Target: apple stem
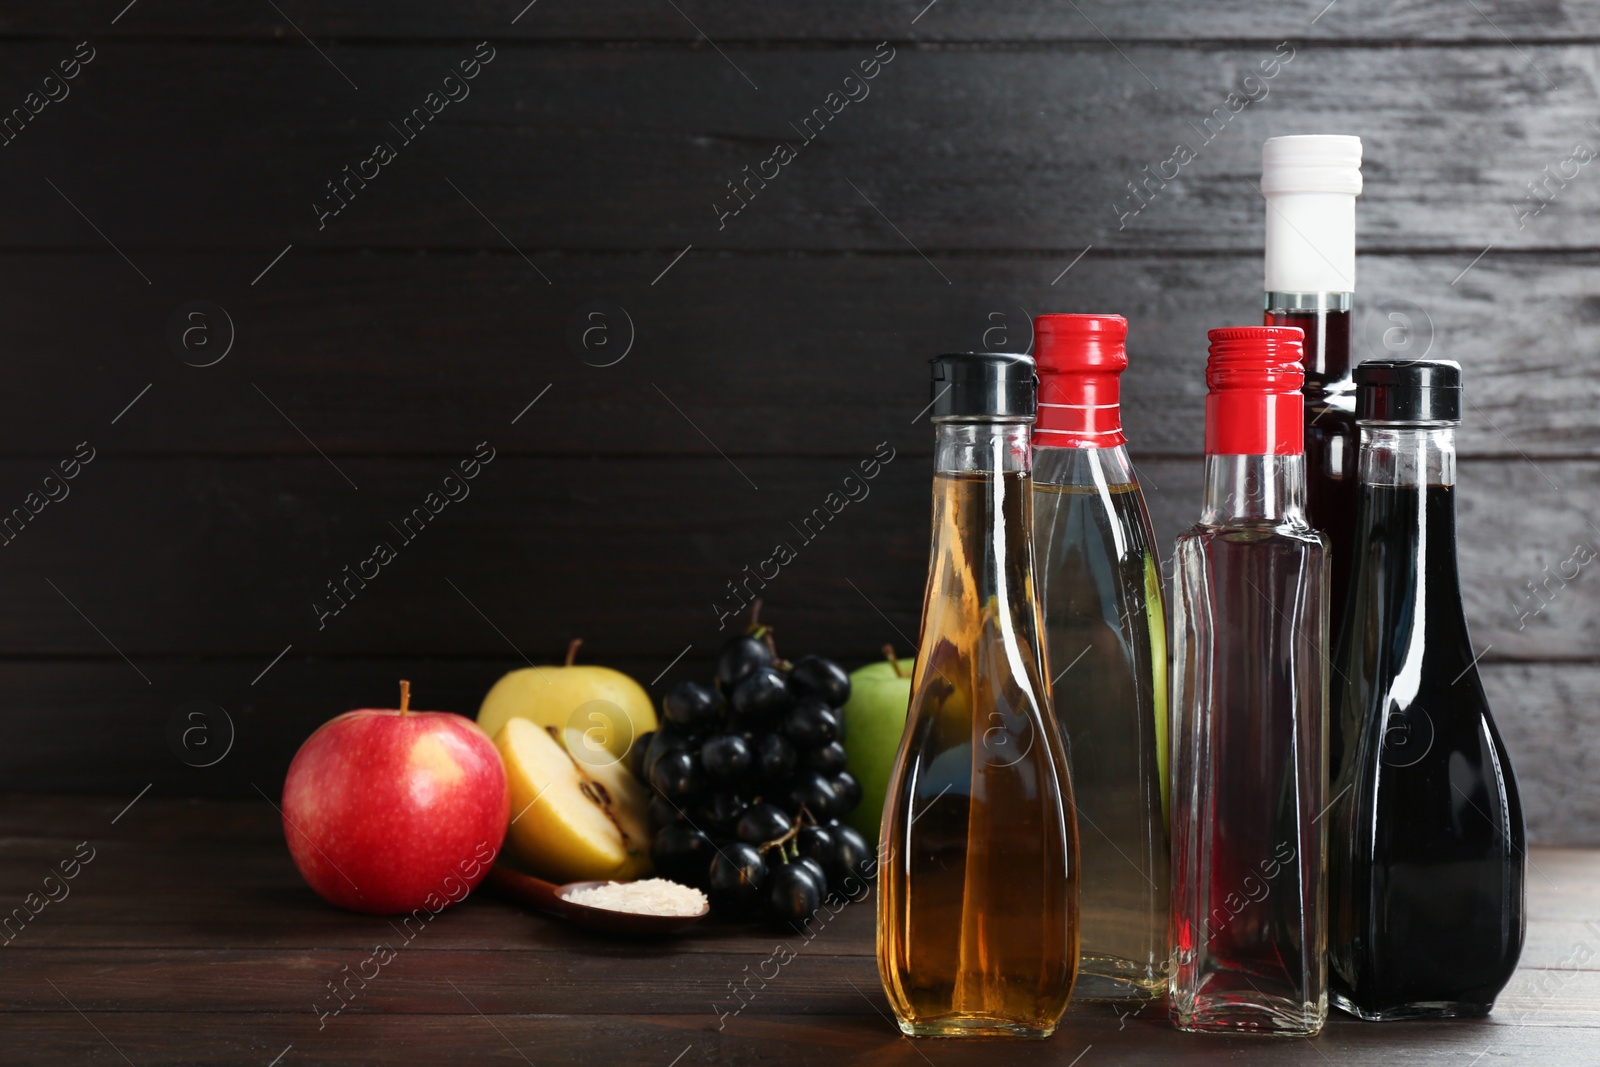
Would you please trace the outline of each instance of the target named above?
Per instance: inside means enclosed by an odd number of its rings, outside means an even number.
[[[907,677],[901,667],[892,644],[886,644],[882,647],[882,651],[891,665],[897,678],[902,678]]]
[[[410,691],[410,684],[408,680],[400,680],[400,694],[401,692],[399,711],[402,716],[407,714],[409,709]]]
[[[573,638],[569,644],[564,665],[568,667],[573,666],[578,650],[583,642],[583,638]]]

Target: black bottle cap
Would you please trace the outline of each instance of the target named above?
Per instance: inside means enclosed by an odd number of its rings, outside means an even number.
[[[1461,418],[1462,379],[1459,363],[1446,360],[1409,360],[1380,358],[1367,360],[1357,365],[1354,376],[1358,387],[1357,420],[1391,423],[1458,423]]]
[[[1035,360],[1024,354],[977,352],[941,355],[930,360],[932,375],[931,390],[933,419],[1033,419],[1036,409],[1037,377]]]

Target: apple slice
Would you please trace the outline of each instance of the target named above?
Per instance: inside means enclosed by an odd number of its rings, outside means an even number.
[[[643,830],[643,787],[626,781],[627,771],[616,764],[586,768],[574,760],[552,730],[521,718],[507,719],[494,740],[506,768],[513,817],[506,842],[514,858],[542,877],[559,882],[635,877],[648,863],[647,838]]]
[[[585,757],[571,757],[579,770],[602,795],[606,810],[622,833],[624,847],[629,853],[628,859],[619,871],[608,876],[620,880],[635,879],[651,872],[648,808],[651,795],[650,789],[628,770],[626,759],[620,757],[601,763],[592,763],[587,753],[589,749],[584,730],[569,729],[564,732],[569,757],[575,746],[585,746]]]

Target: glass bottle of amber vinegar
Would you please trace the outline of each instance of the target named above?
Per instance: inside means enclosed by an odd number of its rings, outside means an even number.
[[[1034,577],[1030,438],[1036,383],[1033,361],[1027,356],[980,353],[938,357],[933,361],[936,444],[932,551],[918,654],[905,733],[886,797],[880,853],[878,959],[881,978],[902,1030],[912,1036],[1048,1036],[1065,1010],[1077,970],[1078,842],[1071,787],[1063,748],[1051,710]]]

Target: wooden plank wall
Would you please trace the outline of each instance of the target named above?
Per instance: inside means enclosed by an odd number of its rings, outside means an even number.
[[[943,349],[1026,346],[1032,313],[1116,309],[1132,320],[1126,418],[1164,542],[1196,516],[1205,328],[1259,316],[1259,142],[1279,132],[1355,132],[1365,139],[1357,350],[1443,355],[1465,364],[1471,402],[1462,437],[1462,555],[1470,619],[1539,842],[1600,844],[1598,578],[1574,554],[1600,544],[1596,262],[1600,259],[1600,126],[1594,59],[1600,8],[1569,2],[1101,2],[619,3],[614,0],[409,4],[26,0],[0,13],[0,170],[1,514],[53,496],[0,547],[0,789],[247,796],[274,792],[296,743],[318,722],[350,706],[389,702],[396,677],[412,678],[424,704],[470,711],[497,673],[585,637],[587,653],[664,685],[706,668],[728,584],[786,540],[798,555],[764,591],[784,646],[860,662],[915,633],[925,559],[929,445],[924,358]],[[198,700],[226,711],[234,746],[215,767],[190,767],[173,751],[167,728]],[[794,527],[874,454],[894,456],[851,504],[809,541]],[[396,525],[474,453],[493,456],[425,528],[406,539]],[[334,615],[325,588],[382,541],[396,556]],[[1182,143],[1197,157],[1141,203],[1127,189]],[[730,192],[786,141],[803,147],[771,177]]]

